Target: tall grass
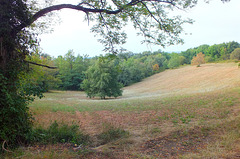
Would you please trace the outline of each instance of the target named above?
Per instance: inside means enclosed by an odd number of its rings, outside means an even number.
[[[39,127],[34,129],[33,134],[30,139],[33,145],[34,143],[47,144],[66,143],[79,144],[88,144],[90,140],[90,139],[89,135],[86,135],[79,131],[79,126],[78,126],[74,124],[69,126],[70,125],[63,124],[59,124],[55,121],[46,129]]]

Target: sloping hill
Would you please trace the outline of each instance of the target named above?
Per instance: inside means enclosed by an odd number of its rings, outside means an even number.
[[[76,124],[85,133],[90,135],[92,143],[79,150],[72,144],[61,144],[45,146],[33,146],[26,148],[27,158],[59,158],[59,154],[65,158],[138,158],[239,158],[240,154],[240,142],[240,103],[240,70],[235,63],[225,63],[223,64],[205,64],[198,68],[194,66],[185,66],[179,69],[169,70],[155,75],[131,86],[124,88],[124,92],[123,96],[117,99],[103,100],[96,99],[92,100],[87,98],[84,92],[72,91],[54,91],[50,93],[45,93],[45,98],[35,100],[30,106],[30,110],[33,112],[35,120],[33,124],[42,126],[44,128],[51,125],[53,120],[59,123]],[[130,133],[126,136],[116,140],[122,130]],[[99,138],[102,134],[107,137],[104,139]],[[108,136],[114,138],[108,142]],[[183,96],[173,96],[183,94]],[[163,96],[167,98],[158,98]]]
[[[162,96],[178,94],[189,94],[203,92],[207,92],[220,89],[233,87],[240,86],[240,70],[236,63],[219,63],[215,64],[205,64],[200,67],[192,66],[188,66],[182,67],[178,69],[168,70],[154,75],[140,82],[124,88],[124,93],[123,97],[128,98],[140,97],[145,96]]]

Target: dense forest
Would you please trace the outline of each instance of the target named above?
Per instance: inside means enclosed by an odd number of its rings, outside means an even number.
[[[201,52],[205,55],[205,62],[214,62],[232,59],[238,59],[238,57],[231,55],[235,49],[240,48],[240,43],[232,41],[227,43],[217,44],[209,46],[210,45],[203,45],[183,51],[179,53],[172,53],[162,52],[161,50],[153,52],[147,51],[140,53],[127,52],[125,53],[120,53],[115,56],[109,54],[104,56],[88,57],[88,55],[79,55],[75,56],[73,50],[69,50],[64,56],[59,56],[56,58],[49,56],[49,55],[37,52],[32,54],[27,60],[32,62],[39,63],[50,66],[56,66],[58,69],[50,69],[29,64],[29,73],[22,76],[29,76],[32,78],[23,78],[23,84],[28,85],[33,85],[39,89],[46,91],[51,89],[70,90],[84,90],[83,82],[86,76],[90,69],[94,72],[93,66],[105,62],[105,68],[108,64],[110,69],[104,69],[108,72],[111,70],[117,70],[118,75],[114,77],[118,79],[116,80],[123,85],[121,86],[127,86],[140,81],[145,78],[162,71],[179,67],[181,65],[190,64],[194,56]],[[99,71],[98,66],[94,70]],[[28,79],[28,81],[24,81],[24,79]]]

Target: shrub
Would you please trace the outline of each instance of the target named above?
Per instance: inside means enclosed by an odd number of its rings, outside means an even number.
[[[88,135],[84,135],[83,133],[79,131],[79,127],[76,125],[72,125],[70,126],[65,124],[59,125],[56,121],[50,125],[49,128],[45,129],[44,129],[40,127],[33,130],[33,134],[30,140],[31,140],[32,143],[37,142],[45,144],[50,143],[52,144],[57,143],[65,143],[82,144],[87,144],[90,140],[89,136]]]
[[[0,113],[0,145],[4,145],[2,146],[0,147],[0,151],[3,151],[2,147],[3,148],[10,149],[15,148],[21,144],[25,144],[27,141],[28,136],[33,132],[31,132],[32,124],[32,120],[31,122],[32,117],[29,111],[29,109],[27,105],[31,98],[30,96],[22,95],[21,92],[15,93],[18,91],[16,87],[19,85],[18,81],[12,81],[8,78],[4,77],[0,72],[0,104],[1,108]]]

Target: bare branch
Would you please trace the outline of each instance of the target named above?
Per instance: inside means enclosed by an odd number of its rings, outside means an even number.
[[[11,151],[6,149],[5,146],[6,140],[4,140],[2,145],[2,149],[7,152],[12,153],[14,152]]]
[[[162,27],[160,22],[152,13],[144,2],[141,2],[143,5],[147,10],[151,16],[159,25],[161,30],[162,30]]]
[[[64,9],[72,9],[85,12],[86,13],[98,13],[113,14],[117,14],[123,11],[125,7],[129,6],[133,6],[138,4],[138,3],[146,1],[146,2],[149,1],[149,2],[154,1],[162,3],[167,3],[172,5],[175,6],[175,5],[173,2],[173,0],[169,1],[170,0],[133,0],[128,3],[124,5],[120,6],[117,7],[119,8],[115,10],[111,10],[102,8],[103,9],[91,8],[83,7],[82,4],[85,4],[91,7],[92,7],[92,5],[88,3],[84,2],[77,4],[79,5],[68,4],[64,4],[54,5],[43,9],[34,14],[31,19],[27,20],[29,21],[25,23],[16,28],[16,34],[24,28],[30,25],[39,18],[46,15],[48,13],[59,10]],[[114,0],[111,1],[114,2]]]
[[[25,62],[35,65],[45,67],[51,69],[57,69],[57,67],[49,66],[41,64],[35,63],[36,62],[26,61],[25,59]]]

